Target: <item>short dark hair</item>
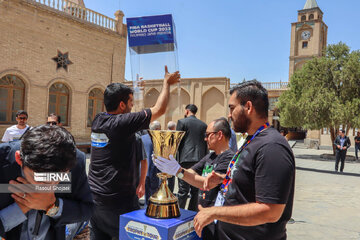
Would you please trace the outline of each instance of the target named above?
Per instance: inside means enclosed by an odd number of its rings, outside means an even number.
[[[107,86],[107,87],[104,93],[104,103],[107,112],[115,111],[118,107],[121,101],[127,104],[128,101],[130,97],[131,96],[128,95],[133,94],[133,90],[129,87],[123,84],[119,83],[112,83]]]
[[[345,133],[345,130],[341,129],[343,130],[339,130],[343,133]]]
[[[54,114],[56,113],[51,113],[47,116],[50,117],[56,117],[57,118],[57,122],[60,123],[61,123],[61,116],[59,115]]]
[[[27,167],[36,172],[63,172],[72,169],[76,163],[76,150],[75,141],[72,135],[64,128],[57,126],[41,125],[31,129],[24,134],[21,145],[20,152],[21,159],[23,163],[23,167]]]
[[[215,120],[214,121],[214,131],[219,132],[217,131],[221,131],[227,140],[231,138],[231,130],[230,125],[226,118],[223,117]]]
[[[247,81],[239,84],[234,87],[230,90],[230,92],[231,96],[234,92],[236,92],[236,96],[239,101],[241,105],[245,105],[247,101],[251,101],[256,111],[261,117],[266,118],[268,117],[268,111],[269,105],[268,94],[267,90],[263,87],[261,83],[256,80],[250,80],[252,81]]]
[[[196,105],[192,104],[188,104],[185,108],[185,109],[190,111],[194,114],[196,114],[198,109]]]
[[[24,110],[18,110],[16,114],[16,118],[17,117],[20,115],[26,115],[27,119],[28,117],[28,113]]]

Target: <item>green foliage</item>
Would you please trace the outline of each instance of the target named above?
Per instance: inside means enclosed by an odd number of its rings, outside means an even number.
[[[294,73],[291,78],[288,91],[281,95],[279,99],[278,106],[280,113],[280,122],[282,126],[291,127],[297,127],[301,126],[307,129],[312,129],[331,128],[336,129],[341,125],[348,128],[360,127],[360,51],[354,51],[350,52],[350,48],[345,43],[340,43],[328,46],[324,57],[314,58],[305,63],[302,68]]]

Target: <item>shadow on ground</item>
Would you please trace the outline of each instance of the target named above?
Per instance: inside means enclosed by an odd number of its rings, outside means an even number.
[[[360,177],[360,174],[356,173],[341,172],[337,172],[332,170],[326,170],[310,168],[300,167],[296,167],[297,170],[301,170],[314,172],[323,173],[339,175],[343,175],[350,176]]]
[[[322,154],[318,155],[312,154],[297,154],[296,153],[295,158],[303,159],[316,160],[321,161],[325,161],[334,162],[335,160],[335,156],[331,154]],[[360,163],[360,160],[356,161],[355,157],[350,155],[347,155],[345,159],[345,163],[346,162]]]

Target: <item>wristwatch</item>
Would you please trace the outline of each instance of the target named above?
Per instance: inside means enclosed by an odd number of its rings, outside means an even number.
[[[185,172],[184,168],[181,168],[181,171],[175,176],[178,177],[180,179],[182,179],[184,176],[184,172]]]
[[[52,217],[53,217],[58,213],[59,209],[59,201],[57,197],[56,200],[54,204],[53,204],[47,209],[46,214],[47,216]]]

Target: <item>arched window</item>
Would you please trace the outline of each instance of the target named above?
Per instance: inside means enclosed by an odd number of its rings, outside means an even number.
[[[55,83],[50,87],[49,92],[49,102],[48,113],[55,113],[56,115],[60,115],[61,119],[61,123],[66,126],[69,125],[68,117],[69,107],[69,90],[67,86],[65,84],[61,83]]]
[[[312,14],[309,15],[309,20],[313,20],[314,19],[314,15]]]
[[[302,15],[304,16],[301,16],[301,21],[306,21],[306,15]]]
[[[92,122],[94,118],[99,112],[103,112],[104,110],[104,97],[103,93],[100,89],[96,88],[95,88],[89,93],[88,106],[88,113],[87,126],[90,127],[92,126]]]
[[[24,103],[25,85],[23,81],[18,77],[14,75],[6,75],[0,79],[0,123],[6,124],[11,123],[16,123],[16,112],[21,109],[24,109]]]

